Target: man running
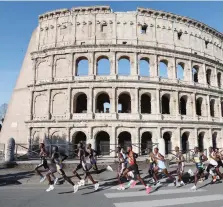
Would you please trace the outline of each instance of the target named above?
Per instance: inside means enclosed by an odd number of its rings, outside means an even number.
[[[191,190],[196,190],[197,188],[196,186],[198,181],[198,177],[203,178],[204,176],[204,167],[203,162],[207,161],[208,160],[206,156],[205,156],[203,152],[199,152],[199,151],[198,147],[195,147],[194,150],[194,152],[192,160],[195,164],[196,168],[196,172],[194,174],[195,178],[195,182],[193,188],[192,186]]]
[[[96,170],[97,174],[99,173],[97,165],[96,157],[97,153],[94,149],[93,151],[91,144],[88,144],[87,146],[87,150],[85,150],[89,153],[90,161],[92,165],[94,170]]]
[[[172,176],[169,174],[164,162],[165,161],[164,157],[160,152],[159,154],[159,150],[156,146],[156,148],[154,148],[154,157],[157,163],[157,167],[154,169],[155,175],[157,175],[159,170],[163,172],[166,176],[174,181],[174,185],[176,185],[176,179]]]
[[[128,155],[127,153],[128,159],[128,161],[130,166],[124,170],[123,174],[120,178],[120,185],[122,188],[123,184],[121,180],[122,180],[122,178],[126,177],[127,179],[128,175],[128,172],[132,171],[136,174],[136,178],[145,186],[146,190],[147,193],[149,194],[152,188],[146,185],[142,178],[140,176],[139,169],[138,171],[138,166],[136,162],[136,158],[139,156],[134,152],[133,152],[131,144],[130,147],[129,145],[127,149]],[[136,183],[135,181],[133,186],[133,183],[132,185],[133,187]]]
[[[151,177],[153,178],[154,186],[160,185],[161,183],[159,182],[155,172],[157,168],[157,163],[155,159],[155,156],[153,152],[150,152],[149,157],[149,168],[148,172],[150,176]]]
[[[78,186],[73,183],[70,178],[67,177],[63,169],[62,168],[62,163],[68,156],[64,154],[59,152],[59,150],[57,146],[54,146],[53,149],[53,153],[51,159],[52,163],[55,164],[56,169],[53,170],[53,169],[46,175],[49,182],[49,187],[46,191],[48,192],[52,190],[54,190],[54,186],[52,180],[51,182],[50,173],[52,174],[56,172],[58,172],[64,179],[65,180],[73,186],[74,192],[75,194],[78,190]],[[64,158],[61,158],[62,157]]]
[[[209,147],[209,160],[210,160],[206,170],[208,174],[207,178],[208,178],[210,173],[212,175],[213,183],[215,183],[217,179],[214,173],[213,174],[212,168],[215,168],[217,174],[219,175],[219,169],[217,169],[218,163],[216,160],[217,160],[216,154],[212,147]]]
[[[180,152],[179,147],[175,147],[176,157],[176,161],[178,164],[177,170],[178,180],[179,186],[184,186],[185,184],[182,179],[183,173],[184,173],[185,161],[183,154]]]

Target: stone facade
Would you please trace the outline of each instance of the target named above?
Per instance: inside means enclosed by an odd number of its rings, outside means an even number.
[[[17,143],[32,143],[35,139],[40,141],[47,137],[54,143],[76,143],[80,139],[85,139],[94,146],[110,144],[110,149],[114,150],[116,144],[131,142],[135,144],[135,150],[139,152],[142,143],[159,143],[159,147],[162,153],[166,153],[177,145],[183,150],[190,149],[196,146],[206,149],[211,146],[223,147],[223,132],[222,128],[223,106],[222,84],[223,62],[223,34],[198,21],[166,12],[140,8],[132,12],[112,12],[110,8],[106,6],[99,7],[85,7],[59,10],[50,12],[39,16],[39,23],[32,36],[18,80],[8,109],[0,138],[0,142],[5,143],[9,137],[14,137]],[[110,62],[109,75],[98,75],[98,63],[102,58]],[[121,59],[129,60],[130,74],[126,76],[119,73],[119,63]],[[140,75],[140,60],[146,61],[149,66],[150,75],[146,77]],[[84,60],[88,62],[88,76],[79,75],[79,63]],[[160,77],[160,61],[167,66],[167,78]],[[183,78],[179,80],[177,74],[179,64],[183,70]],[[103,106],[106,101],[111,105],[106,114]],[[118,104],[122,104],[122,111],[118,109]]]

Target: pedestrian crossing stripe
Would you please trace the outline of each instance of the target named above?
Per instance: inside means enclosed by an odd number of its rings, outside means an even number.
[[[148,196],[150,195],[146,193],[146,189],[145,191],[132,192],[128,191],[124,192],[123,191],[115,193],[109,193],[103,194],[108,198],[116,198],[131,197]],[[151,191],[151,196],[152,195],[166,195],[173,194],[190,193],[203,192],[208,191],[204,189],[200,189],[196,191],[195,192],[189,189],[167,189],[165,190]]]
[[[157,200],[141,201],[133,202],[115,203],[114,202],[115,207],[149,207],[160,207],[167,206],[180,205],[184,205],[189,204],[209,202],[214,201],[218,201],[223,200],[223,195],[219,194],[215,194],[217,195],[211,195],[197,196],[182,198],[176,198]]]

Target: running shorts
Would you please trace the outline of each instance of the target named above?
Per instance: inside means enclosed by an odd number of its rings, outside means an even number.
[[[92,164],[90,163],[82,163],[82,167],[84,171],[88,171],[92,168]]]
[[[138,165],[136,164],[132,164],[134,165],[131,165],[127,168],[129,172],[130,171],[134,171],[136,175],[139,175],[140,174],[138,169]]]
[[[184,165],[180,164],[182,165],[178,165],[177,172],[178,173],[183,173],[184,171]]]
[[[37,168],[44,167],[44,169],[49,169],[49,167],[47,163],[47,160],[43,159],[45,160],[42,160],[40,164],[38,164],[36,168],[39,169]]]

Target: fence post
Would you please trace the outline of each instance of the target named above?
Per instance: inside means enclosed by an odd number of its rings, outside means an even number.
[[[15,160],[14,156],[15,150],[15,142],[14,138],[10,138],[8,141],[8,143],[6,149],[5,156],[5,160],[6,162],[10,162]]]

